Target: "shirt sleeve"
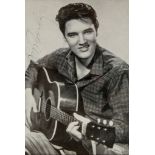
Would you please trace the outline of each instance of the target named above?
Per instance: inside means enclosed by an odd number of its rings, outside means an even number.
[[[114,124],[116,137],[115,142],[126,143],[128,143],[129,137],[129,83],[128,68],[123,69],[120,67],[119,69],[115,71],[115,75],[116,74],[112,80],[110,86],[109,100],[109,104],[113,111],[113,122]]]
[[[29,65],[25,73],[25,88],[31,88],[36,84],[38,72],[39,66],[40,65],[35,62],[31,60]]]
[[[57,61],[56,63],[57,57],[57,55],[58,51],[56,51],[52,53],[48,55],[47,55],[40,59],[36,62],[35,62],[31,60],[29,65],[25,73],[25,87],[28,88],[35,88],[33,87],[37,84],[37,80],[38,72],[39,68],[43,67],[47,67],[51,69],[56,69]]]

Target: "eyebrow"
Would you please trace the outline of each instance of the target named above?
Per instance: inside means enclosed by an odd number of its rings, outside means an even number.
[[[70,32],[66,34],[69,36],[72,35],[77,35],[79,33],[75,32]]]
[[[67,34],[68,36],[77,35],[79,33],[77,32],[68,32]],[[88,29],[83,30],[83,33],[89,32],[93,32],[93,29],[92,28],[88,28]]]
[[[87,28],[89,29],[86,29],[82,32],[92,32],[94,30],[91,28]]]

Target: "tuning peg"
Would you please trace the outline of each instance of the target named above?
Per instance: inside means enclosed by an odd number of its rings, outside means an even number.
[[[95,125],[92,125],[91,128],[95,128]]]
[[[99,126],[96,128],[99,130],[101,130],[101,127]]]
[[[99,117],[97,120],[98,125],[99,124],[101,123],[101,119]]]
[[[104,125],[107,125],[107,120],[104,119],[103,122]]]
[[[95,136],[92,135],[89,137],[93,138]]]
[[[109,126],[113,126],[113,121],[111,119],[109,122]]]
[[[95,139],[98,141],[101,139],[98,137]]]
[[[103,140],[102,139],[102,143],[105,143],[107,141]]]

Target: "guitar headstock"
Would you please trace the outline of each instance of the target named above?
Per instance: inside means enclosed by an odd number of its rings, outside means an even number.
[[[91,122],[87,124],[86,132],[86,136],[89,140],[93,140],[99,143],[101,143],[107,146],[108,147],[112,148],[115,141],[115,127],[112,126],[112,124],[109,124],[112,122],[107,123],[108,125],[101,124],[93,122]]]

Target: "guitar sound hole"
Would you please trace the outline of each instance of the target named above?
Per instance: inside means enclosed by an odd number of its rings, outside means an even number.
[[[50,114],[51,106],[51,100],[49,98],[46,103],[46,107],[45,114],[47,120],[51,119],[50,118]]]

